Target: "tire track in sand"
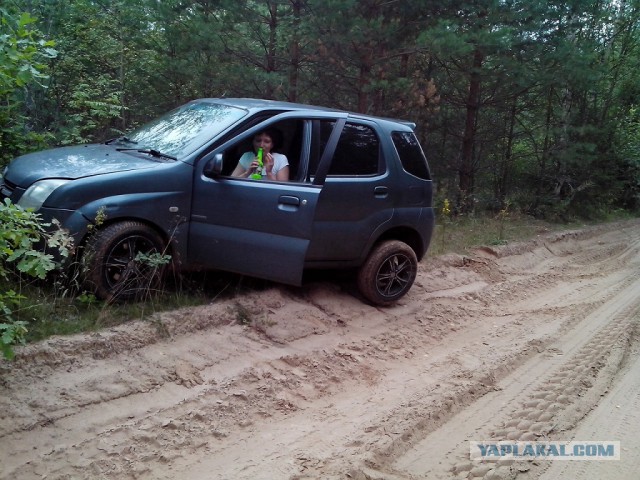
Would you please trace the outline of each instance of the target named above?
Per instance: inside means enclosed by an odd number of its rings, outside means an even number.
[[[470,462],[469,457],[469,441],[499,440],[566,440],[568,431],[594,407],[611,386],[629,350],[629,344],[640,315],[640,280],[636,280],[619,293],[616,301],[607,303],[595,311],[547,349],[547,353],[530,360],[497,385],[501,392],[488,395],[418,443],[391,464],[386,472],[390,478],[469,479],[508,479],[536,467],[533,463],[504,460],[493,462]],[[375,478],[375,469],[366,473]],[[434,464],[433,457],[442,459]],[[527,378],[525,385],[521,378]]]
[[[532,245],[509,249],[486,262],[462,259],[459,265],[443,264],[437,271],[421,269],[418,285],[393,309],[373,309],[323,283],[291,297],[278,288],[202,308],[198,316],[191,310],[177,314],[176,322],[163,323],[173,335],[165,341],[141,327],[133,342],[125,341],[133,326],[128,325],[107,341],[90,341],[77,351],[76,339],[52,339],[48,352],[35,345],[24,367],[29,376],[0,376],[0,389],[16,415],[5,418],[6,436],[0,436],[0,478],[168,479],[294,479],[395,478],[479,478],[510,474],[529,467],[528,476],[541,469],[527,465],[468,464],[468,440],[527,434],[554,436],[576,423],[610,385],[618,366],[623,363],[633,315],[637,315],[638,269],[638,221],[616,231],[569,235],[550,240],[525,262],[520,258]],[[235,324],[236,302],[264,321],[251,328]],[[47,424],[34,423],[31,413],[47,413]],[[431,448],[428,463],[419,447]],[[598,333],[609,324],[608,339]],[[414,463],[404,466],[399,463],[414,456]],[[67,354],[61,354],[60,347],[69,343]]]

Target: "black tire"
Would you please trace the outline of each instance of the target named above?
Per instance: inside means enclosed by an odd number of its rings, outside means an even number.
[[[418,261],[415,253],[411,247],[402,241],[391,240],[380,243],[373,249],[364,263],[359,269],[357,281],[359,290],[364,297],[375,305],[385,306],[390,305],[406,294],[413,284],[417,274]]]
[[[154,230],[143,223],[132,221],[127,221],[109,225],[92,236],[87,243],[82,260],[84,273],[84,288],[94,293],[97,298],[108,301],[142,300],[157,290],[162,280],[165,266],[153,266],[135,259],[140,254],[164,253],[165,245],[160,235]]]

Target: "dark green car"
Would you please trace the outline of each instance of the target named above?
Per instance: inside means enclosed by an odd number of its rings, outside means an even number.
[[[412,123],[290,103],[250,99],[204,99],[192,101],[122,137],[100,144],[58,148],[21,156],[9,164],[0,180],[0,199],[10,198],[13,203],[38,211],[47,221],[55,217],[73,235],[84,267],[84,284],[103,299],[132,298],[162,275],[139,258],[156,252],[171,256],[172,267],[181,271],[204,269],[223,270],[299,286],[304,268],[357,269],[358,286],[365,298],[376,305],[389,305],[407,293],[416,277],[418,261],[426,254],[433,231],[432,183],[426,158],[415,136]],[[256,179],[234,176],[241,156],[254,149],[254,138],[262,131],[281,132],[277,152],[288,160],[288,180],[270,178]],[[100,217],[99,229],[89,227]]]

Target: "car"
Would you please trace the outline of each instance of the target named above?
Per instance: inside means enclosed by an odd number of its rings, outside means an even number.
[[[351,269],[363,299],[375,305],[391,305],[409,291],[415,279],[419,262],[428,250],[434,228],[433,187],[427,159],[414,132],[415,123],[295,103],[243,98],[207,98],[193,100],[118,138],[103,143],[61,147],[24,155],[12,160],[1,176],[0,199],[37,211],[46,222],[55,218],[71,234],[77,249],[84,287],[103,300],[131,299],[158,282],[167,268],[185,272],[201,270],[225,271],[300,286],[306,269]],[[289,159],[288,181],[244,178],[231,176],[243,152],[251,151],[254,136],[268,128],[276,128],[282,135],[281,153]],[[150,261],[154,254],[170,260],[169,266]]]

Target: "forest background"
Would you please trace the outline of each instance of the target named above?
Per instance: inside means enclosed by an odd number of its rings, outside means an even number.
[[[464,214],[511,209],[545,219],[565,219],[572,216],[596,218],[614,211],[640,209],[640,0],[478,0],[474,1],[440,0],[5,0],[0,8],[0,168],[21,153],[58,145],[105,141],[196,97],[256,97],[314,104],[371,114],[413,120],[436,181],[438,203],[451,202],[453,213]]]

